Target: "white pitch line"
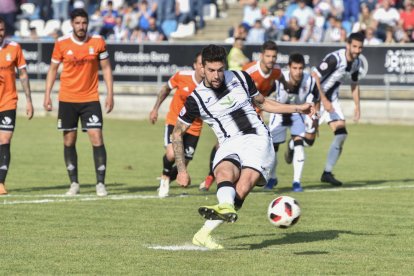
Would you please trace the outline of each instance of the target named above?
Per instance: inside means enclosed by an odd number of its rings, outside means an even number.
[[[159,197],[155,195],[112,195],[105,197],[99,197],[91,194],[89,195],[85,195],[69,196],[58,194],[46,194],[44,195],[8,195],[0,197],[4,201],[0,201],[0,205],[30,204],[39,204],[56,203],[63,202],[86,201],[109,200],[120,200],[143,199],[158,199]],[[414,188],[414,185],[404,185],[392,186],[386,185],[388,186],[373,186],[353,187],[349,187],[318,189],[314,188],[305,189],[305,192],[335,192],[346,191],[369,190],[399,189],[410,189]],[[15,200],[15,198],[37,198],[39,199],[27,200]],[[186,194],[184,195],[178,195],[175,197],[189,197],[190,195]],[[251,194],[262,194],[267,192],[257,192]]]
[[[207,251],[210,249],[192,245],[185,244],[183,245],[178,245],[164,246],[158,245],[148,246],[149,249],[161,250],[172,251]]]

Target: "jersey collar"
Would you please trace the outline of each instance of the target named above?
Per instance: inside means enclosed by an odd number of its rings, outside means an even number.
[[[79,41],[75,39],[73,33],[72,33],[70,37],[71,39],[75,44],[82,45],[86,42],[89,37],[89,35],[86,35],[84,40],[83,41]]]

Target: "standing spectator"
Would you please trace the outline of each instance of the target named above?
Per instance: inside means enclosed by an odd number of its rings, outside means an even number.
[[[123,23],[122,21],[122,17],[118,16],[116,19],[116,24],[114,28],[114,34],[109,37],[116,42],[123,42],[128,40],[129,35],[129,31]]]
[[[343,0],[344,11],[343,16],[343,20],[346,21],[351,22],[355,22],[358,20],[359,16],[360,4],[360,0]]]
[[[202,29],[205,27],[204,12],[204,0],[191,0],[192,17],[196,19],[198,15],[198,20],[196,23],[197,30],[198,29]]]
[[[118,17],[118,13],[113,7],[113,3],[112,1],[108,1],[106,9],[102,11],[103,23],[103,25],[101,29],[101,35],[105,37],[106,38],[114,32],[113,29],[115,27],[116,23],[116,18]]]
[[[138,11],[134,10],[133,6],[127,6],[124,10],[122,17],[122,20],[125,26],[128,30],[132,32],[133,29],[137,26],[139,26],[138,15]]]
[[[64,20],[68,19],[69,5],[69,0],[52,0],[53,16],[54,19],[56,19],[64,21]]]
[[[376,28],[377,24],[377,23],[373,18],[372,14],[369,9],[367,5],[364,3],[362,4],[361,5],[361,13],[359,16],[359,20],[353,25],[352,32],[357,32],[364,31],[369,27]]]
[[[296,42],[294,41],[299,41],[300,37],[301,37],[302,29],[298,24],[298,20],[294,17],[290,18],[288,27],[284,29],[282,39],[282,41],[291,41]]]
[[[245,39],[237,37],[236,37],[232,48],[231,48],[227,57],[228,65],[229,70],[241,70],[243,66],[249,62],[249,60],[245,55],[243,52],[244,44]]]
[[[341,32],[343,28],[342,27],[340,18],[339,18],[332,16],[329,19],[329,25],[325,32],[323,41],[326,42],[340,42],[341,38]]]
[[[306,26],[309,21],[310,18],[314,18],[314,13],[313,9],[306,5],[306,0],[299,0],[298,3],[298,7],[293,11],[292,16],[292,17],[296,17],[298,21],[298,25],[303,28]]]
[[[14,35],[14,33],[15,29],[14,24],[16,20],[17,11],[18,9],[15,0],[1,0],[0,3],[0,17],[3,18],[4,23],[5,33],[6,36],[10,36]]]
[[[176,30],[177,28],[176,9],[176,5],[175,0],[159,0],[158,2],[157,13],[157,26],[159,26],[166,37],[169,38],[170,34]]]
[[[4,19],[0,17],[0,96],[0,175],[0,195],[5,195],[8,193],[5,186],[5,182],[10,163],[10,159],[11,155],[10,150],[10,145],[16,122],[17,95],[16,84],[16,69],[18,70],[19,76],[26,98],[26,113],[29,120],[33,117],[33,109],[29,79],[26,68],[26,62],[21,48],[19,44],[14,42],[5,41],[6,31],[6,23]]]
[[[63,62],[63,70],[60,77],[58,120],[58,129],[63,131],[64,149],[64,157],[71,184],[66,195],[73,196],[80,192],[80,187],[78,179],[78,167],[76,147],[78,121],[81,120],[82,129],[87,132],[93,148],[93,154],[97,181],[96,192],[97,196],[106,196],[105,178],[107,157],[102,134],[103,120],[98,90],[98,73],[100,65],[107,90],[107,95],[105,103],[106,113],[111,112],[114,106],[112,71],[108,53],[104,39],[100,36],[91,36],[87,35],[88,25],[88,14],[82,9],[74,9],[71,14],[71,23],[73,32],[55,42],[52,58],[46,80],[46,89],[44,97],[44,108],[48,111],[52,110],[51,92],[58,72],[59,65]]]
[[[101,12],[99,8],[97,9],[96,9],[94,13],[91,15],[89,25],[89,29],[88,31],[92,34],[100,34],[103,24],[103,19],[101,16]]]
[[[186,24],[191,21],[193,21],[193,18],[192,13],[190,7],[190,1],[192,0],[176,0],[177,15],[178,19],[178,23]]]

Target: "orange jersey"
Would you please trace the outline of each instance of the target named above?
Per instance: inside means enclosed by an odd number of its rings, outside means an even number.
[[[198,84],[195,78],[195,71],[189,71],[180,71],[175,74],[169,79],[168,83],[169,89],[176,89],[175,93],[171,102],[168,114],[167,113],[166,123],[170,125],[175,125],[180,112],[186,101],[187,97],[191,94]],[[198,117],[192,124],[186,132],[192,135],[196,136],[200,136],[202,127],[202,121]]]
[[[68,102],[80,103],[84,102],[99,101],[98,84],[99,61],[108,58],[108,53],[106,49],[106,45],[104,39],[98,35],[88,36],[84,41],[80,42],[74,39],[71,33],[58,39],[55,44],[52,56],[52,62],[57,63],[63,63],[63,70],[60,76],[60,80],[59,101]]]
[[[252,78],[258,90],[262,95],[266,97],[267,96],[272,92],[272,88],[274,88],[275,82],[275,81],[279,79],[281,75],[281,70],[279,66],[275,65],[271,72],[266,75],[261,69],[260,66],[260,61],[256,61],[248,63],[244,66],[242,70],[246,71]]]
[[[17,108],[17,103],[18,97],[16,87],[16,68],[21,69],[26,68],[26,62],[21,48],[19,44],[15,42],[8,42],[4,41],[2,46],[0,44],[0,111],[12,110]]]

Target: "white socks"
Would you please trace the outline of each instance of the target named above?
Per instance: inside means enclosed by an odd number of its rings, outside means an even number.
[[[325,171],[327,172],[331,172],[337,161],[342,151],[342,147],[347,136],[347,134],[337,134],[339,135],[335,135],[335,136],[329,150],[325,167]]]
[[[293,178],[293,182],[299,182],[300,184],[303,169],[304,165],[305,156],[304,147],[303,145],[297,145],[294,147],[293,164],[294,174]]]

